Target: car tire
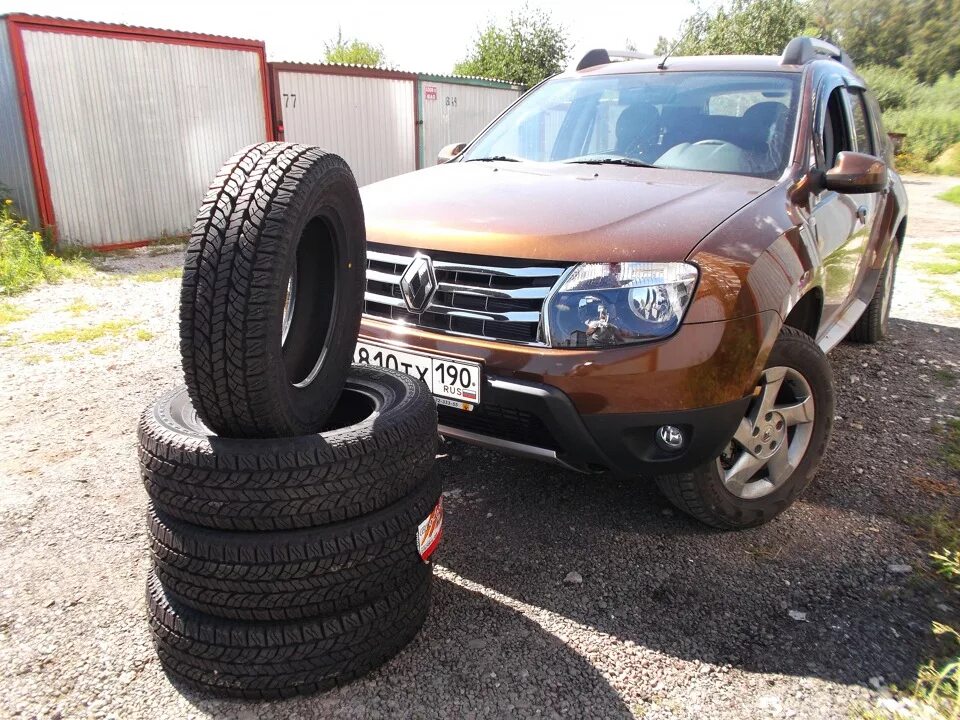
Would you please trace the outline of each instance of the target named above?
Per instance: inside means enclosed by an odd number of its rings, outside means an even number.
[[[255,439],[223,438],[211,433],[200,421],[183,387],[163,396],[143,412],[138,430],[141,473],[148,493],[159,511],[198,526],[230,530],[278,530],[321,526],[378,511],[412,492],[433,467],[438,437],[436,405],[426,385],[402,373],[368,366],[352,367],[345,388],[325,431],[291,438]]]
[[[210,530],[184,523],[150,507],[148,515],[154,570],[171,598],[198,611],[224,618],[266,621],[292,620],[342,611],[365,604],[389,592],[403,577],[429,574],[432,568],[419,557],[416,530],[437,504],[441,493],[440,478],[433,472],[414,493],[373,514],[315,529],[251,533]]]
[[[898,259],[900,250],[899,243],[895,238],[890,248],[873,297],[871,301],[857,322],[847,335],[847,339],[854,342],[869,344],[876,343],[888,334],[889,318]]]
[[[325,690],[347,682],[379,666],[395,655],[415,637],[429,613],[432,576],[408,576],[387,594],[364,606],[341,613],[288,622],[257,622],[221,619],[197,612],[171,598],[155,574],[151,573],[147,583],[147,608],[155,646],[163,668],[183,685],[208,694],[258,700],[287,697]]]
[[[198,414],[207,426],[223,437],[286,437],[312,433],[321,427],[335,406],[350,362],[362,312],[365,268],[365,229],[363,211],[355,179],[344,160],[317,148],[287,143],[262,143],[243,150],[225,164],[204,198],[188,245],[181,288],[180,345],[187,388]]]
[[[725,453],[690,472],[657,477],[658,487],[677,508],[708,525],[724,529],[753,527],[767,522],[788,508],[809,483],[816,472],[829,440],[833,423],[835,403],[832,370],[824,354],[812,338],[793,327],[783,327],[770,355],[757,393]]]

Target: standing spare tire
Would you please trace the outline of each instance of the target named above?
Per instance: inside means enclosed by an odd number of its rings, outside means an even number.
[[[201,423],[183,387],[161,397],[143,412],[138,429],[140,468],[146,488],[157,510],[202,527],[232,530],[277,530],[321,526],[375,512],[411,493],[433,467],[438,436],[436,403],[426,385],[402,373],[369,366],[352,366],[341,397],[324,431],[290,438],[238,439],[215,436]]]
[[[359,329],[365,274],[365,224],[357,183],[344,159],[314,147],[284,143],[263,143],[245,148],[226,163],[203,200],[187,250],[181,290],[180,343],[186,385],[194,407],[205,425],[223,437],[283,437],[317,432],[332,411],[341,392]]]

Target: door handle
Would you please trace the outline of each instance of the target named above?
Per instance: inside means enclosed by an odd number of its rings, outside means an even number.
[[[857,210],[857,217],[862,223],[866,223],[868,212],[867,207],[860,205]]]

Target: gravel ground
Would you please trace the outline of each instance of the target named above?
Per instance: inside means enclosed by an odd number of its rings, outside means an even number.
[[[424,631],[398,658],[363,680],[320,696],[264,705],[214,701],[180,690],[163,674],[150,645],[142,591],[148,560],[143,514],[146,498],[137,474],[134,427],[140,410],[162,391],[181,381],[176,336],[177,279],[146,282],[137,273],[178,265],[181,251],[169,248],[117,256],[91,279],[38,289],[15,301],[30,315],[0,330],[0,717],[230,718],[525,717],[764,718],[845,718],[858,705],[876,702],[889,683],[908,681],[931,648],[930,620],[959,621],[957,604],[930,575],[915,525],[938,511],[960,512],[960,479],[940,461],[943,419],[958,412],[960,320],[925,300],[934,286],[913,274],[909,243],[898,282],[897,315],[890,339],[872,348],[843,344],[830,355],[838,383],[838,419],[830,449],[815,483],[796,506],[766,528],[736,533],[711,532],[673,511],[648,483],[582,476],[453,443],[446,444],[438,461],[447,486],[447,527],[438,558],[434,606]],[[910,241],[960,242],[960,210],[932,198],[942,181],[915,177],[909,186],[915,208],[932,208],[940,221],[911,223]],[[61,343],[40,340],[40,333],[67,327],[93,328],[102,337]]]

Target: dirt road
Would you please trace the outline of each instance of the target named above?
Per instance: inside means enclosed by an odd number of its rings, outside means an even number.
[[[14,301],[27,316],[0,329],[0,717],[231,718],[524,717],[767,718],[845,718],[857,704],[877,701],[887,683],[908,681],[931,646],[930,621],[958,621],[958,605],[929,574],[920,528],[939,512],[960,512],[960,478],[943,463],[944,419],[959,413],[960,319],[917,269],[941,243],[960,243],[960,209],[933,198],[943,181],[916,177],[909,185],[914,211],[897,290],[891,338],[873,348],[843,344],[831,354],[839,396],[834,439],[816,482],[796,506],[767,527],[739,533],[712,532],[674,512],[648,483],[582,476],[453,443],[444,445],[439,463],[447,488],[447,522],[432,613],[422,634],[404,653],[368,678],[322,696],[266,705],[214,701],[179,690],[163,675],[150,644],[142,592],[148,561],[143,515],[146,498],[137,473],[134,426],[139,413],[158,393],[181,382],[176,336],[177,280],[142,272],[178,265],[180,251],[167,249],[114,258],[93,279],[38,289]],[[583,576],[580,585],[563,582],[570,571]]]

